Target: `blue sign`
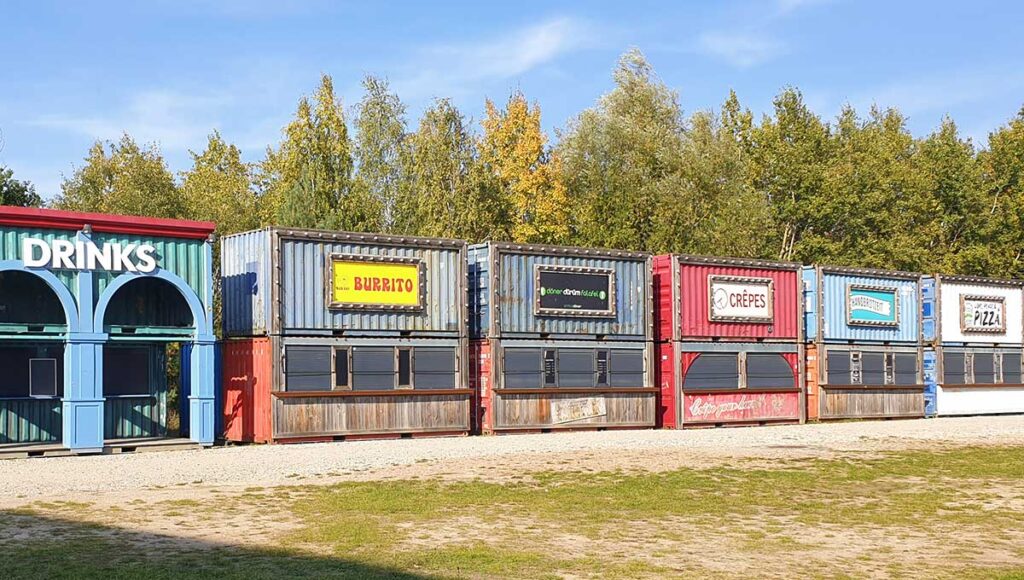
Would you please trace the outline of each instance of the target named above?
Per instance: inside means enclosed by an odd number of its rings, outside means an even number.
[[[849,285],[847,289],[847,322],[851,325],[884,326],[899,326],[899,302],[896,288]]]

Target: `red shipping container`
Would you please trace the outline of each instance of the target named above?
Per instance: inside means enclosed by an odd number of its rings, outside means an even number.
[[[656,336],[658,341],[707,340],[776,341],[795,342],[802,340],[800,274],[801,266],[797,263],[675,255],[659,255],[653,259]]]
[[[249,339],[229,340],[224,343],[223,369],[225,438],[230,441],[266,443],[272,440],[272,355],[273,350],[269,336]]]

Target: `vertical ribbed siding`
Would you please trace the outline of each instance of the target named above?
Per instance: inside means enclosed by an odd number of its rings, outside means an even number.
[[[486,337],[491,322],[490,293],[490,268],[489,264],[490,248],[489,244],[479,244],[468,247],[468,268],[470,331],[471,337],[476,338]]]
[[[685,339],[741,338],[748,339],[789,340],[799,340],[802,321],[799,274],[796,268],[783,270],[742,266],[680,263],[680,338]],[[709,321],[709,279],[711,275],[743,277],[770,278],[774,283],[773,319],[771,323]]]
[[[937,315],[941,318],[938,326],[939,340],[944,344],[972,344],[1017,345],[1024,343],[1024,326],[1022,326],[1022,303],[1024,292],[1020,286],[1011,286],[995,284],[948,282],[940,278],[938,293],[939,302]],[[969,295],[1003,297],[1005,301],[1005,333],[992,333],[962,332],[960,322],[961,309],[960,304],[961,297]]]
[[[270,230],[259,230],[223,237],[221,244],[221,284],[223,331],[225,336],[255,336],[268,334],[271,300],[270,251]]]
[[[489,322],[496,306],[499,312],[498,335],[546,334],[561,335],[598,335],[652,339],[649,307],[650,275],[647,258],[619,258],[607,256],[584,256],[537,253],[533,254],[506,252],[492,247],[491,251],[497,251],[497,272],[489,272],[488,280],[474,286],[479,302],[485,303],[496,274],[495,297],[497,304],[488,306],[485,320]],[[536,316],[534,312],[535,286],[534,269],[535,265],[552,265],[609,269],[615,273],[616,293],[616,314],[614,318],[563,317]],[[490,324],[483,324],[482,334],[488,333]]]
[[[402,331],[463,335],[465,331],[462,319],[466,282],[463,271],[464,254],[462,249],[415,246],[376,245],[372,243],[311,239],[295,239],[282,236],[280,240],[280,290],[282,331],[323,330],[343,329],[347,331],[387,332]],[[425,307],[422,311],[328,310],[326,297],[328,256],[333,253],[414,258],[423,260],[426,273]]]
[[[0,235],[0,260],[22,260],[21,252],[24,238],[35,238],[51,243],[56,240],[76,241],[76,232],[65,231],[61,230],[14,228],[4,228]],[[74,281],[76,277],[74,271],[64,270],[52,270],[53,274],[66,286],[77,301],[78,289]]]
[[[817,301],[817,308],[823,308],[821,338],[825,341],[884,342],[893,342],[916,344],[920,338],[919,311],[919,280],[913,280],[823,271],[822,294]],[[848,318],[846,292],[849,285],[867,286],[896,289],[899,303],[899,324],[895,327],[856,325],[848,325]]]
[[[92,234],[92,241],[99,246],[108,243],[125,245],[132,244],[138,245],[147,244],[154,246],[157,266],[183,279],[196,294],[205,306],[212,303],[211,289],[206,287],[206,271],[212,266],[206,263],[205,242],[201,240],[153,237],[104,233]],[[98,298],[110,283],[122,273],[96,270],[94,275],[95,295]]]
[[[13,443],[44,443],[60,441],[62,432],[62,403],[60,399],[33,399],[21,398],[0,400],[0,444]]]

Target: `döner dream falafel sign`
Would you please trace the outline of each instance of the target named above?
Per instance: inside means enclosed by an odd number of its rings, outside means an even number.
[[[773,321],[773,298],[774,294],[773,281],[769,278],[710,275],[709,280],[709,320],[715,322],[758,322],[769,323]]]
[[[536,265],[535,270],[535,315],[606,317],[615,317],[615,279],[613,270],[607,269],[546,265]]]
[[[421,310],[424,304],[423,283],[424,270],[422,261],[415,258],[335,254],[330,256],[329,267],[328,307],[334,309],[403,310]]]

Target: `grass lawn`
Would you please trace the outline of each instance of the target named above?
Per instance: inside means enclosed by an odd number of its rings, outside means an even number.
[[[240,494],[208,493],[200,498],[162,501],[140,499],[117,506],[66,502],[36,503],[0,515],[4,577],[284,578],[294,576],[376,578],[662,577],[667,576],[741,577],[766,576],[857,577],[870,576],[1024,578],[1024,448],[984,447],[831,459],[741,462],[727,466],[656,473],[536,472],[511,481],[397,480],[250,490]]]

